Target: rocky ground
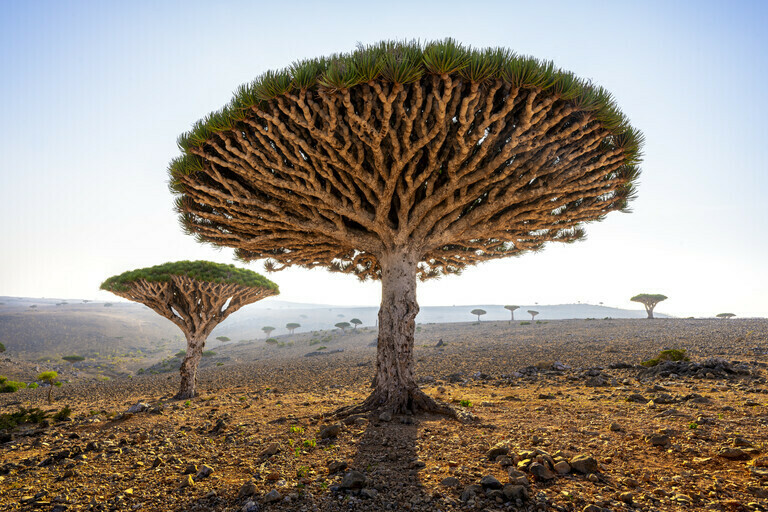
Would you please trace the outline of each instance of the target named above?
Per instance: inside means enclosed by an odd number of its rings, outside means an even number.
[[[335,419],[329,415],[338,408],[364,399],[373,370],[373,332],[348,334],[326,349],[344,351],[322,356],[303,357],[315,349],[299,339],[287,350],[261,347],[256,355],[232,347],[231,360],[201,370],[198,399],[172,401],[179,376],[171,373],[69,385],[54,389],[55,403],[47,405],[43,387],[0,396],[0,413],[36,406],[53,413],[68,405],[74,411],[68,421],[26,424],[0,434],[0,510],[138,510],[305,511],[392,510],[585,511],[768,510],[768,320],[624,320],[558,321],[527,325],[501,323],[423,325],[417,335],[415,355],[420,382],[427,393],[475,416],[473,421],[461,422],[431,415],[392,417],[376,414]],[[666,362],[649,369],[637,364],[668,348],[687,349],[691,362]]]

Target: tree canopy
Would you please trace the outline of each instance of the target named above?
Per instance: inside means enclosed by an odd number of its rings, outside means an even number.
[[[729,319],[735,317],[736,315],[732,313],[720,313],[715,316],[718,318]]]
[[[135,283],[142,280],[149,283],[170,282],[173,276],[182,277],[188,277],[197,281],[218,284],[229,284],[257,288],[263,288],[279,293],[279,289],[276,284],[257,273],[249,270],[236,267],[230,264],[222,264],[205,261],[190,261],[171,262],[150,267],[133,270],[111,277],[102,283],[101,288],[112,292],[127,291],[131,283]]]
[[[642,140],[606,90],[546,62],[516,54],[505,48],[469,49],[449,39],[423,45],[413,42],[385,42],[362,47],[351,53],[303,61],[282,70],[268,72],[240,88],[227,106],[201,119],[177,141],[184,154],[170,164],[170,182],[184,228],[202,241],[233,247],[241,260],[268,258],[268,269],[278,269],[285,265],[320,266],[366,278],[380,278],[378,255],[383,248],[407,240],[419,251],[419,275],[422,279],[457,272],[476,262],[538,249],[547,241],[571,242],[585,235],[579,224],[600,219],[611,210],[625,210],[634,193]]]

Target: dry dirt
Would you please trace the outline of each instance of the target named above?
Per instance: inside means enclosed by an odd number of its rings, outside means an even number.
[[[178,374],[149,375],[98,383],[68,384],[54,390],[55,403],[47,405],[44,388],[0,395],[0,412],[35,406],[54,412],[67,404],[74,410],[71,421],[39,425],[22,425],[0,444],[0,510],[219,510],[223,511],[532,510],[587,511],[768,510],[768,320],[628,320],[558,321],[529,325],[498,323],[423,325],[416,338],[417,373],[426,392],[476,416],[466,423],[435,416],[380,418],[378,414],[336,420],[329,416],[337,408],[363,400],[368,391],[376,348],[367,347],[375,332],[341,335],[328,349],[344,348],[344,352],[303,358],[311,349],[298,337],[291,350],[258,347],[258,354],[233,346],[228,362],[201,370],[198,398],[188,402],[170,400],[178,383]],[[637,364],[666,348],[687,349],[694,364],[671,364],[650,372]],[[127,415],[129,406],[145,402],[150,409]]]

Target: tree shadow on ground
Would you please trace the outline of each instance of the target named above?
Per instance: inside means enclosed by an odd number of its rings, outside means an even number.
[[[332,492],[333,500],[327,502],[319,508],[322,512],[353,511],[392,511],[440,510],[428,505],[432,498],[425,490],[420,481],[419,472],[424,470],[419,463],[417,444],[420,418],[405,417],[407,422],[403,424],[398,417],[389,422],[380,422],[376,416],[372,416],[357,444],[357,453],[345,472],[358,471],[366,476],[366,485],[362,490]]]

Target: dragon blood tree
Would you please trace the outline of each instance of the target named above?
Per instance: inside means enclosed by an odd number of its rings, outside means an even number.
[[[197,370],[207,338],[213,329],[231,314],[246,305],[279,293],[278,286],[257,273],[230,265],[201,261],[181,261],[130,271],[111,277],[101,284],[101,288],[127,299],[144,304],[176,324],[185,335],[187,344],[186,355],[180,367],[181,381],[177,399],[187,399],[195,396]]]
[[[647,314],[647,319],[654,319],[653,313],[654,309],[658,303],[667,299],[668,297],[662,294],[648,294],[644,293],[633,296],[630,300],[634,302],[642,303],[645,307]]]
[[[547,242],[573,242],[584,235],[581,225],[627,207],[639,169],[641,134],[631,127],[607,91],[543,61],[518,56],[506,49],[470,50],[449,39],[429,44],[386,42],[359,48],[355,52],[299,62],[284,70],[267,72],[252,83],[241,86],[229,104],[201,120],[178,140],[183,154],[170,164],[170,184],[184,228],[202,241],[235,248],[238,258],[247,261],[265,258],[268,271],[290,266],[319,267],[382,281],[375,391],[355,410],[448,411],[419,390],[414,377],[413,358],[417,281],[454,273],[482,261],[506,257],[541,248]]]

